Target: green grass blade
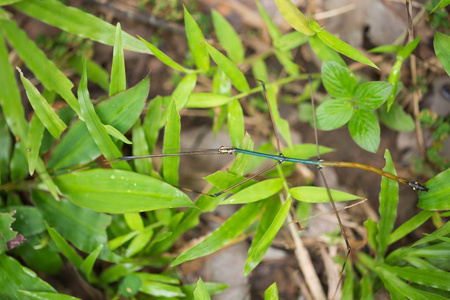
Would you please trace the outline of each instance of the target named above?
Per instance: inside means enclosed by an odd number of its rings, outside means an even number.
[[[72,173],[55,178],[55,181],[63,194],[77,205],[102,212],[117,213],[137,212],[176,207],[191,207],[194,205],[187,196],[177,189],[166,183],[152,177],[136,173],[121,170],[101,169],[94,169],[88,171]]]
[[[186,102],[186,107],[191,108],[207,108],[219,106],[229,103],[233,99],[230,97],[217,94],[207,93],[192,93],[189,97],[187,104]]]
[[[254,220],[259,214],[259,210],[260,206],[258,202],[248,204],[241,208],[219,227],[201,242],[190,249],[182,253],[172,262],[171,266],[173,267],[185,262],[210,254],[218,250],[230,242],[245,230]]]
[[[276,282],[274,282],[265,292],[264,296],[264,300],[278,300],[278,291]]]
[[[243,142],[245,130],[243,111],[241,106],[238,100],[234,99],[228,106],[227,117],[229,131],[231,142],[234,147],[241,148]]]
[[[281,14],[286,21],[296,30],[307,35],[314,35],[315,31],[310,28],[310,20],[300,12],[294,4],[289,0],[274,0]]]
[[[212,12],[212,19],[214,27],[218,40],[222,47],[226,51],[228,56],[234,63],[238,63],[244,61],[244,48],[240,39],[238,35],[230,23],[219,13],[213,9]]]
[[[390,74],[388,78],[388,82],[392,84],[393,88],[391,93],[387,100],[387,111],[389,111],[394,101],[397,94],[397,90],[399,85],[399,81],[401,72],[401,68],[403,63],[403,59],[399,59],[397,56],[397,60],[392,67]]]
[[[289,189],[289,193],[291,194],[294,199],[304,202],[311,203],[329,203],[329,199],[328,194],[326,188],[320,187],[315,187],[304,186],[300,187],[296,187]],[[337,190],[330,190],[334,201],[336,202],[356,200],[364,198]]]
[[[141,40],[160,61],[175,70],[186,73],[191,73],[195,71],[182,66],[174,61],[169,57],[150,43],[141,37],[139,37]]]
[[[95,83],[101,87],[105,91],[109,91],[110,84],[109,81],[109,73],[105,69],[95,62],[91,60],[86,60],[86,66],[87,70],[88,80]],[[84,58],[79,55],[71,56],[68,61],[72,69],[73,69],[81,76],[83,72],[83,62]]]
[[[0,169],[0,185],[8,181],[9,177],[9,164],[11,156],[12,150],[12,138],[5,119],[3,115],[4,114],[0,114]],[[43,131],[43,125],[42,128]]]
[[[256,0],[255,2],[257,6],[259,12],[268,30],[269,35],[272,39],[272,43],[274,44],[280,39],[282,35],[280,31],[273,21],[271,17],[268,15],[266,11],[261,4],[260,1]]]
[[[24,77],[20,69],[18,68],[20,74],[21,80],[25,88],[29,101],[40,120],[47,129],[53,136],[55,139],[59,139],[61,134],[67,127],[65,123],[58,116],[47,101],[27,78]]]
[[[185,106],[189,99],[189,97],[194,89],[197,82],[197,75],[194,73],[190,74],[187,74],[180,82],[175,89],[172,95],[176,102],[176,106],[178,112],[179,111]]]
[[[211,299],[206,287],[201,278],[199,278],[196,289],[194,291],[194,299],[197,300],[209,300]]]
[[[420,226],[432,216],[435,212],[433,211],[425,211],[425,210],[420,212],[404,223],[400,226],[393,232],[390,235],[388,244],[391,244],[399,240],[408,234],[416,229]]]
[[[103,245],[99,245],[94,251],[90,253],[82,263],[80,266],[80,270],[83,272],[86,277],[86,278],[90,279],[92,276],[92,271],[95,263],[103,247]]]
[[[246,203],[255,202],[269,197],[275,194],[281,190],[283,186],[284,180],[280,178],[270,179],[263,181],[259,182],[244,189],[231,196],[220,204],[242,204]]]
[[[450,191],[450,168],[440,173],[436,176],[424,184],[430,190],[427,192],[419,192],[419,200],[418,207],[422,209],[429,210],[450,210],[450,203],[449,199]]]
[[[323,42],[321,40],[317,35],[312,35],[314,36],[309,36],[309,43],[315,54],[319,57],[321,61],[325,62],[326,61],[333,61],[339,64],[343,67],[347,67],[347,65],[339,54],[328,46]]]
[[[414,282],[423,285],[439,289],[450,291],[450,288],[448,284],[450,281],[450,273],[440,270],[417,269],[410,267],[384,266],[388,271],[409,282]]]
[[[184,12],[184,19],[186,31],[186,36],[188,41],[189,47],[193,56],[196,66],[200,69],[206,72],[209,68],[210,64],[210,60],[208,52],[206,48],[206,42],[202,32],[196,21],[194,19],[189,13],[185,6],[183,6]]]
[[[220,69],[226,74],[231,81],[235,88],[242,92],[248,91],[250,88],[246,79],[242,72],[237,68],[235,64],[231,61],[224,55],[212,46],[208,44],[206,44],[207,49],[212,58]]]
[[[434,36],[434,46],[436,54],[438,58],[448,75],[450,76],[450,38],[448,35],[440,33],[437,31],[435,31]]]
[[[376,238],[378,246],[377,252],[380,257],[384,257],[387,247],[389,244],[389,238],[393,229],[397,212],[398,196],[398,182],[387,178],[383,177],[381,182],[380,203],[379,209],[380,215],[380,219],[377,226],[378,230]],[[386,167],[382,170],[395,175],[397,174],[390,154],[388,150],[385,151]]]
[[[18,27],[14,21],[6,21],[0,20],[0,29],[5,36],[12,47],[16,50],[18,54],[24,61],[27,66],[39,80],[47,89],[56,91],[72,108],[79,116],[80,113],[79,103],[71,91],[73,84],[45,55],[37,46],[33,41],[29,39],[24,31]],[[37,3],[33,1],[30,2],[26,1],[26,3]]]
[[[27,153],[27,157],[29,172],[30,176],[34,173],[36,165],[37,160],[39,156],[39,151],[41,143],[45,128],[43,124],[37,116],[38,115],[34,115],[30,123],[29,130],[29,138],[27,144],[27,149],[31,149]]]
[[[137,156],[144,155],[148,155],[151,153],[148,146],[143,128],[139,119],[138,119],[133,127],[132,131],[133,147],[132,151],[132,155]],[[144,174],[150,175],[150,174],[153,169],[152,163],[150,158],[146,159],[138,159],[133,162],[137,172]]]
[[[444,237],[450,234],[450,222],[446,222],[443,226],[434,231],[433,234],[428,235],[425,237],[414,243],[413,246],[417,246],[434,240],[439,237]]]
[[[322,31],[317,32],[318,37],[328,46],[333,49],[342,54],[354,60],[378,69],[380,69],[365,56],[355,48],[341,40],[324,30],[320,30]]]
[[[276,127],[279,131],[283,138],[284,138],[288,145],[288,147],[292,147],[293,145],[290,133],[290,129],[288,121],[284,119],[282,119],[279,113],[277,99],[276,94],[277,96],[278,91],[277,87],[274,85],[272,85],[267,88],[267,96],[269,104],[271,108],[272,114]]]
[[[120,23],[117,23],[115,36],[115,40],[113,54],[113,59],[111,73],[111,79],[109,91],[109,97],[119,92],[126,90],[126,82],[125,65],[123,49],[122,40],[122,33]]]
[[[77,268],[82,264],[83,260],[82,258],[70,244],[53,228],[48,225],[47,226],[47,230],[49,234],[59,249],[68,260]]]
[[[86,69],[84,69],[84,73],[81,79],[78,90],[78,96],[80,104],[81,110],[81,115],[84,120],[89,131],[91,135],[98,147],[107,159],[117,158],[122,156],[122,154],[115,144],[113,142],[107,133],[106,129],[98,117],[90,100],[89,95],[87,88],[87,82]],[[123,161],[110,165],[114,168],[119,168],[127,170],[131,170],[130,166],[124,161]]]
[[[104,125],[105,128],[107,133],[111,136],[123,142],[124,143],[128,144],[132,144],[132,142],[128,139],[119,131],[115,128],[110,125]]]
[[[166,125],[164,132],[164,136],[163,149],[180,149],[180,132],[181,130],[180,117],[176,109],[176,105],[175,100],[172,100],[168,108],[167,120]],[[178,186],[178,174],[180,158],[179,156],[173,156],[169,157],[164,157],[162,162],[163,176],[166,182],[174,186]]]
[[[248,275],[260,262],[267,251],[275,236],[283,225],[288,213],[291,206],[292,200],[290,196],[285,202],[278,212],[267,230],[263,236],[258,242],[256,246],[254,247],[252,252],[249,252],[248,257],[245,264],[244,271],[244,276]]]
[[[47,1],[23,1],[15,4],[14,7],[23,12],[50,25],[58,27],[65,31],[108,45],[113,46],[115,39],[115,27],[105,21],[98,18],[77,8],[66,6],[59,1],[49,0]],[[145,53],[151,53],[139,40],[124,32],[123,39],[124,48],[128,50]]]

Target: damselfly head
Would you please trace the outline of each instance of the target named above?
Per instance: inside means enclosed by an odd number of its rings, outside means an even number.
[[[410,181],[409,183],[408,181],[408,186],[412,189],[416,191],[416,190],[421,191],[425,191],[426,193],[429,189],[426,187],[422,185],[416,181]]]

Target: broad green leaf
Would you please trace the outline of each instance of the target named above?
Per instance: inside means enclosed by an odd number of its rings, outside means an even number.
[[[39,80],[47,89],[56,91],[71,107],[79,116],[80,111],[79,104],[72,92],[73,83],[55,66],[53,62],[48,59],[41,49],[38,48],[34,41],[30,40],[24,31],[18,27],[14,21],[6,21],[0,20],[0,30],[5,36],[10,44],[24,61],[27,66]],[[26,1],[24,3],[38,3],[34,1],[30,2]],[[47,1],[51,3],[55,1]],[[20,2],[15,5],[21,4]]]
[[[359,109],[373,110],[376,109],[385,103],[392,90],[392,84],[385,82],[368,82],[361,85],[357,87],[354,98]]]
[[[389,238],[394,227],[394,222],[397,214],[398,196],[398,182],[395,181],[383,176],[381,184],[380,201],[379,211],[380,213],[380,219],[377,225],[378,232],[376,239],[378,247],[377,252],[381,257],[383,257],[389,244]],[[388,150],[386,148],[385,154],[386,166],[383,171],[396,175],[397,175],[391,156]]]
[[[0,255],[0,276],[3,280],[0,280],[0,295],[6,299],[31,299],[23,297],[19,290],[25,290],[47,292],[55,292],[57,291],[46,282],[42,280],[31,270],[23,266],[15,259],[4,254]]]
[[[316,111],[317,128],[323,130],[331,130],[336,129],[343,126],[350,120],[354,112],[353,105],[346,99],[332,99],[325,102],[318,107]]]
[[[214,27],[218,40],[222,47],[226,51],[228,56],[233,62],[238,63],[244,60],[244,49],[241,41],[238,35],[230,23],[219,13],[214,9],[212,11],[212,19]]]
[[[290,189],[289,192],[294,199],[304,202],[313,203],[326,203],[330,202],[330,200],[326,188],[320,187],[303,186],[301,187],[295,187]],[[332,197],[335,202],[348,201],[353,200],[364,199],[358,196],[347,193],[340,191],[331,189],[330,191]]]
[[[114,47],[113,54],[113,60],[111,70],[111,78],[109,92],[109,97],[119,92],[126,90],[126,83],[125,64],[123,51],[122,38],[122,32],[121,28],[120,23],[117,23],[116,28]]]
[[[442,172],[428,181],[425,185],[429,190],[428,192],[423,192],[419,191],[419,200],[418,207],[422,209],[431,210],[450,210],[450,201],[448,201],[450,193],[450,168]]]
[[[241,149],[243,143],[245,127],[244,122],[244,117],[242,108],[238,100],[234,99],[233,101],[229,103],[228,107],[228,111],[227,118],[230,137],[233,146]]]
[[[176,266],[184,262],[192,260],[212,253],[218,250],[230,242],[245,230],[254,220],[259,214],[260,203],[251,203],[244,206],[235,213],[217,229],[208,236],[201,242],[188,250],[187,250],[182,253],[172,262],[171,267]]]
[[[265,292],[264,296],[264,300],[278,300],[278,291],[276,282],[274,282]]]
[[[123,92],[119,93],[96,105],[95,109],[103,124],[107,124],[112,126],[123,133],[130,129],[139,117],[145,104],[148,95],[150,83],[149,77],[147,77],[135,86]],[[59,168],[89,162],[98,157],[101,153],[88,131],[84,122],[79,120],[72,124],[67,133],[56,146],[48,163],[48,168]]]
[[[180,132],[181,130],[180,117],[176,109],[176,105],[175,100],[172,100],[168,108],[167,107],[168,111],[166,125],[164,132],[164,136],[163,149],[180,149]],[[174,186],[178,186],[178,174],[180,158],[179,156],[171,156],[167,157],[164,157],[162,162],[163,176],[166,182]]]
[[[52,239],[55,243],[63,255],[77,268],[79,268],[83,261],[82,257],[81,257],[71,245],[53,228],[47,225],[47,230]]]
[[[22,205],[20,206],[11,205],[0,210],[2,212],[8,212],[14,210],[15,212],[12,220],[14,221],[11,225],[8,223],[7,229],[9,232],[11,228],[18,233],[22,235],[27,238],[41,233],[46,230],[45,224],[42,216],[39,211],[35,207]],[[2,236],[6,236],[6,232],[3,232]]]
[[[415,130],[415,124],[412,116],[404,111],[402,106],[396,103],[393,103],[388,113],[387,110],[387,106],[384,106],[380,111],[380,118],[383,123],[388,127],[394,130],[399,131],[403,131],[407,132]]]
[[[423,285],[435,288],[449,291],[450,287],[448,286],[448,282],[450,282],[450,273],[440,270],[417,269],[410,267],[385,266],[385,267],[388,271],[409,282],[414,282]]]
[[[450,76],[450,37],[435,30],[434,35],[434,46],[436,54],[438,58],[448,75]]]
[[[248,275],[260,262],[267,251],[275,236],[283,225],[290,208],[292,200],[290,196],[288,198],[278,212],[273,221],[263,236],[258,242],[256,246],[252,249],[253,251],[248,253],[248,257],[245,264],[244,271],[244,276]]]
[[[87,88],[87,81],[86,70],[84,66],[84,72],[79,84],[78,91],[78,96],[80,104],[81,110],[81,116],[85,121],[88,130],[95,142],[98,147],[107,159],[111,159],[123,156],[123,155],[111,139],[108,134],[98,115],[96,113],[93,105],[90,100],[89,95]],[[110,165],[114,168],[118,168],[126,170],[131,170],[130,166],[124,161],[116,163]]]
[[[194,61],[197,67],[205,72],[208,71],[210,64],[210,59],[208,53],[208,51],[205,46],[206,42],[202,32],[196,21],[194,19],[189,13],[185,6],[183,6],[184,12],[184,19],[186,31],[186,36],[188,41],[189,47],[194,58]]]
[[[50,0],[46,1],[24,1],[14,4],[14,7],[30,16],[42,21],[50,25],[58,27],[63,30],[107,45],[114,45],[115,27],[105,21],[98,18],[91,14],[76,8],[67,6],[58,1]],[[125,49],[133,51],[151,54],[139,40],[124,32],[123,35],[123,44]]]
[[[174,61],[169,57],[150,43],[141,37],[139,37],[141,40],[160,61],[175,70],[186,73],[190,73],[194,72],[194,70],[188,69],[182,66]]]
[[[388,244],[391,244],[399,240],[416,229],[420,226],[432,216],[436,212],[432,211],[427,211],[425,210],[420,212],[404,223],[395,230],[395,231],[390,234]]]
[[[323,83],[328,93],[332,96],[338,98],[345,98],[349,99],[353,98],[356,89],[358,84],[352,72],[348,68],[341,65],[333,61],[324,61],[322,65],[321,74]]]
[[[327,45],[331,48],[344,55],[354,60],[370,66],[374,68],[379,69],[378,67],[365,56],[355,48],[341,40],[324,30],[320,30],[322,31],[317,32],[318,37]]]
[[[380,127],[377,118],[369,111],[360,109],[356,109],[353,114],[349,122],[349,131],[354,141],[362,148],[367,151],[374,153],[377,151],[380,143]]]
[[[14,215],[14,211],[9,210],[11,211],[9,211],[5,213],[0,213],[0,255],[4,253],[9,250],[8,243],[12,240],[17,237],[17,232],[13,231],[11,227],[11,225],[14,221],[15,220],[13,216]]]
[[[415,49],[417,46],[421,38],[421,36],[419,36],[405,46],[401,47],[397,54],[397,58],[400,59],[404,60],[408,58]]]
[[[32,200],[48,224],[60,233],[66,239],[79,249],[87,253],[92,253],[99,245],[106,245],[107,241],[106,229],[111,224],[111,217],[91,210],[76,206],[71,202],[65,199],[56,202],[51,196],[43,192],[37,190],[32,192]],[[115,257],[105,246],[100,256],[103,260],[114,261]]]
[[[253,202],[261,200],[269,197],[280,191],[282,189],[284,180],[280,178],[270,179],[263,181],[259,182],[244,189],[231,196],[220,204],[241,204]]]
[[[140,292],[157,297],[171,298],[174,299],[176,297],[183,297],[184,293],[181,291],[180,287],[157,282],[148,281],[144,280],[141,287],[140,288]]]
[[[50,292],[43,292],[29,291],[19,290],[21,297],[27,296],[30,299],[43,300],[41,299],[52,300],[82,300],[79,298],[55,292],[54,293]]]
[[[310,28],[310,20],[300,12],[294,4],[289,0],[274,0],[281,14],[286,21],[296,30],[302,33],[310,36],[315,34],[315,31]]]
[[[254,61],[252,65],[252,72],[255,79],[260,80],[263,82],[268,82],[268,74],[267,67],[263,59],[258,59]]]
[[[0,0],[0,6],[4,6],[12,4],[23,0]]]
[[[124,277],[120,282],[118,290],[120,294],[126,297],[130,297],[136,295],[139,291],[139,290],[142,286],[142,280],[137,276],[133,274]]]
[[[54,243],[47,243],[49,240],[48,235],[44,234],[41,239],[40,236],[29,237],[25,243],[15,249],[16,254],[20,256],[24,263],[35,271],[44,272],[48,274],[58,274],[61,269],[63,262],[57,248]],[[46,231],[45,224],[44,225],[44,231]],[[42,244],[46,243],[46,245]]]
[[[24,77],[20,69],[18,68],[20,74],[21,80],[25,88],[27,96],[35,112],[38,116],[40,120],[51,134],[56,138],[54,139],[59,139],[61,134],[67,127],[63,121],[59,117],[55,112],[47,101],[27,78]]]
[[[280,31],[272,19],[267,13],[266,11],[258,0],[255,0],[258,10],[268,30],[268,32],[274,44],[276,43],[279,38],[281,38],[282,35]]]
[[[8,125],[8,126],[14,135],[19,137],[20,140],[27,141],[28,129],[28,124],[25,118],[24,109],[22,105],[20,93],[13,68],[9,62],[9,58],[8,50],[5,44],[4,39],[2,34],[0,34],[0,82],[2,82],[2,88],[0,88],[0,103],[2,108],[2,112]]]
[[[82,263],[80,266],[80,270],[83,272],[86,277],[86,278],[90,279],[92,275],[92,271],[94,264],[98,257],[103,247],[103,246],[101,243],[94,251],[90,253]]]
[[[176,106],[178,112],[179,111],[185,106],[189,99],[189,97],[194,89],[197,82],[197,76],[194,72],[193,74],[187,74],[180,82],[175,89],[172,95],[176,102]]]
[[[102,212],[116,213],[139,212],[165,208],[180,207],[190,207],[194,205],[187,196],[177,189],[166,183],[152,177],[136,173],[120,170],[100,169],[91,170],[69,174],[54,178],[63,195],[78,205]]]
[[[19,143],[14,144],[13,151],[13,153],[10,164],[10,174],[11,180],[18,180],[25,177],[27,173],[28,168],[27,167],[26,156],[26,152],[23,151],[23,147],[20,145],[24,143],[19,142]]]
[[[220,69],[227,75],[236,89],[242,92],[248,91],[250,89],[247,81],[245,77],[242,72],[238,69],[234,63],[229,60],[226,56],[221,53],[216,49],[210,45],[206,44],[207,49],[212,58]]]
[[[206,287],[201,278],[199,278],[196,289],[194,291],[194,299],[197,300],[209,300],[211,299]]]
[[[322,62],[329,61],[333,61],[339,64],[343,67],[347,67],[346,63],[344,61],[340,55],[335,51],[329,47],[323,42],[320,39],[317,35],[311,35],[313,36],[309,36],[309,43],[314,52],[319,58]]]
[[[227,76],[220,68],[217,68],[213,75],[212,92],[214,94],[226,96],[231,96],[231,87],[232,87],[230,79]]]
[[[191,108],[207,108],[219,106],[229,103],[233,99],[230,97],[216,94],[206,93],[192,93],[189,97],[187,104],[186,102],[186,107]]]

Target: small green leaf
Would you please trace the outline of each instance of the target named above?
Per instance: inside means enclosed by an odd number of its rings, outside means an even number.
[[[82,263],[80,266],[80,270],[85,274],[86,278],[91,278],[93,266],[99,255],[103,247],[103,245],[99,245],[92,253],[91,252]]]
[[[125,257],[129,258],[137,254],[143,250],[148,244],[153,236],[153,230],[146,230],[136,235],[138,236],[134,237],[130,244],[128,246],[124,254]]]
[[[186,102],[186,107],[191,108],[207,108],[219,106],[226,104],[232,101],[232,98],[228,96],[218,95],[219,94],[203,93],[192,93],[189,97],[187,104]]]
[[[438,58],[448,75],[450,76],[450,37],[435,30],[434,35],[434,46],[436,54]]]
[[[271,110],[273,119],[276,127],[279,131],[280,133],[287,143],[290,148],[293,145],[291,137],[290,132],[289,124],[287,120],[281,118],[280,115],[278,108],[277,98],[276,96],[278,92],[278,88],[274,85],[272,85],[267,88],[267,100]]]
[[[87,207],[97,211],[113,213],[119,213],[148,211],[158,209],[176,207],[190,207],[194,205],[187,196],[177,189],[166,183],[152,177],[136,173],[121,170],[103,169],[95,169],[87,171],[73,173],[54,178],[63,195],[71,200],[78,205],[83,207]]]
[[[428,181],[425,185],[429,190],[428,192],[419,192],[419,200],[418,207],[422,209],[431,210],[450,210],[450,201],[448,201],[450,193],[450,168],[442,172]]]
[[[253,202],[261,200],[269,197],[275,194],[282,189],[284,180],[280,178],[270,179],[263,181],[259,182],[244,189],[231,196],[220,204],[241,204]]]
[[[177,297],[183,297],[186,295],[181,291],[180,287],[166,284],[158,282],[155,282],[144,280],[140,289],[140,292],[157,297],[159,297],[177,299]]]
[[[354,112],[353,105],[346,99],[333,99],[325,102],[318,107],[316,111],[317,128],[323,130],[332,130],[341,127],[347,123],[351,118]]]
[[[263,82],[268,82],[268,74],[267,67],[263,59],[258,59],[254,61],[252,65],[252,72],[255,79],[260,80]]]
[[[387,112],[387,106],[384,106],[380,111],[380,118],[383,123],[388,127],[394,130],[398,131],[409,132],[415,130],[415,124],[413,119],[411,115],[407,113],[403,110],[402,106],[396,103],[393,103],[389,112]]]
[[[125,66],[123,50],[122,43],[122,32],[121,28],[120,23],[117,23],[115,36],[115,40],[113,54],[113,59],[111,71],[111,79],[109,93],[109,97],[119,92],[126,90],[126,81]]]
[[[238,63],[244,60],[244,49],[241,41],[238,35],[230,23],[219,13],[214,9],[212,11],[212,18],[214,27],[218,40],[222,47],[226,51],[228,56],[233,62]]]
[[[387,81],[393,85],[393,89],[390,95],[387,100],[387,111],[389,111],[394,101],[397,94],[397,90],[399,85],[399,80],[401,71],[402,63],[403,65],[403,60],[397,58],[397,60],[394,64],[391,70],[390,74]]]
[[[323,83],[328,93],[332,96],[338,98],[345,98],[352,99],[358,84],[352,72],[348,68],[341,65],[333,61],[323,61],[321,72]]]
[[[37,115],[33,115],[33,117],[30,123],[29,130],[29,136],[27,145],[27,149],[30,149],[27,153],[28,166],[30,175],[33,175],[36,165],[37,160],[39,156],[39,151],[44,132],[45,127],[43,123],[42,123]],[[9,136],[7,133],[3,136]],[[6,167],[2,169],[2,170],[6,170]]]
[[[377,151],[380,143],[380,127],[376,117],[369,111],[360,109],[356,109],[353,114],[349,122],[349,131],[353,139],[359,146],[367,151],[374,153]]]
[[[397,59],[406,60],[404,59],[408,58],[417,46],[421,38],[421,36],[419,36],[405,46],[401,47],[397,54]]]
[[[276,57],[283,66],[285,70],[289,75],[293,76],[297,76],[300,72],[299,66],[294,62],[291,56],[289,51],[284,52],[277,50],[275,52]]]
[[[450,0],[440,0],[438,4],[434,7],[430,13],[430,14],[434,13],[437,9],[441,9],[445,7],[450,4]]]
[[[163,149],[180,149],[180,132],[181,130],[180,117],[176,109],[176,105],[175,100],[171,100],[168,110],[166,125],[164,132],[164,136]],[[162,162],[163,176],[166,182],[174,186],[178,186],[178,174],[180,158],[179,156],[171,156],[167,157],[164,157]]]
[[[109,135],[127,144],[132,144],[132,142],[128,139],[118,130],[112,126],[110,125],[103,125],[105,129],[108,134]]]
[[[194,89],[197,82],[197,75],[194,73],[190,74],[187,74],[180,82],[175,89],[172,95],[176,102],[176,106],[178,112],[179,111],[185,106],[189,99],[189,97]]]
[[[75,249],[71,246],[69,244],[55,229],[50,227],[47,224],[47,230],[49,233],[51,237],[59,249],[70,262],[77,268],[79,268],[83,261],[82,257],[77,253]]]
[[[117,158],[123,155],[114,143],[109,136],[104,126],[101,122],[100,119],[96,113],[92,104],[89,97],[89,93],[87,89],[87,82],[86,69],[84,66],[84,70],[82,78],[81,78],[78,90],[78,96],[80,104],[81,110],[81,116],[85,121],[87,127],[91,135],[98,147],[100,149],[107,159]],[[123,161],[116,163],[110,165],[114,168],[119,168],[127,170],[132,170],[127,163]]]
[[[320,30],[322,31],[317,32],[318,37],[327,45],[331,48],[344,55],[354,60],[378,69],[378,67],[359,51],[350,45],[341,40],[324,30]]]
[[[274,45],[278,40],[282,36],[280,31],[276,25],[261,4],[260,1],[256,0],[255,2],[257,6],[259,12],[268,30],[270,36],[272,39]]]
[[[377,252],[382,258],[385,255],[387,247],[389,244],[389,238],[393,229],[397,212],[398,196],[398,182],[383,176],[381,184],[380,201],[380,205],[379,209],[380,215],[380,219],[377,225],[378,232],[376,238],[378,247]],[[386,166],[383,171],[396,175],[397,174],[389,152],[386,148],[385,154]]]
[[[274,282],[265,292],[264,296],[264,300],[278,300],[278,291],[276,282]]]
[[[194,299],[197,300],[209,300],[211,299],[206,287],[201,278],[199,278],[196,289],[194,291]]]
[[[278,49],[283,52],[292,50],[299,47],[307,42],[308,42],[308,36],[304,34],[297,31],[296,31],[285,34],[278,41],[274,42],[274,46]]]
[[[186,34],[190,50],[191,50],[196,66],[206,72],[209,68],[210,62],[208,51],[205,46],[206,42],[202,32],[196,21],[192,17],[187,10],[185,6],[183,6],[184,10],[184,18],[186,30]]]
[[[275,236],[283,225],[288,213],[291,206],[292,199],[289,196],[288,198],[278,212],[269,227],[265,233],[258,242],[257,244],[248,255],[245,265],[244,270],[244,276],[248,275],[260,262],[267,251]]]
[[[206,44],[207,49],[212,58],[220,69],[226,74],[236,88],[237,89],[242,92],[248,91],[250,89],[247,81],[245,77],[242,72],[238,69],[234,63],[232,62],[225,56],[216,49],[210,45]]]
[[[289,0],[274,0],[281,14],[286,21],[296,30],[300,32],[310,36],[316,33],[310,27],[310,20],[300,12],[294,4]]]
[[[124,213],[124,218],[127,225],[131,230],[140,231],[142,231],[144,228],[143,220],[139,213],[126,213],[125,215]]]
[[[314,36],[309,36],[309,43],[315,54],[319,57],[322,62],[329,61],[333,61],[339,64],[343,67],[347,67],[347,65],[339,54],[328,46],[323,42],[320,39],[317,35],[312,35]]]
[[[229,130],[230,138],[233,146],[241,149],[243,143],[245,127],[244,122],[244,117],[242,108],[238,100],[236,99],[229,103],[228,108],[227,118]]]
[[[186,73],[190,73],[194,72],[194,70],[188,69],[182,66],[174,61],[169,57],[150,43],[141,37],[139,37],[145,44],[156,57],[163,63],[175,70]]]
[[[370,53],[385,53],[398,52],[401,48],[401,46],[395,45],[384,45],[377,47],[373,48],[368,51]]]
[[[247,228],[259,214],[259,209],[260,205],[259,202],[255,202],[246,205],[241,208],[235,213],[217,229],[208,236],[201,242],[188,250],[187,250],[182,253],[172,262],[171,267],[176,266],[184,262],[192,260],[212,253],[218,250],[230,242]]]
[[[385,103],[392,90],[392,84],[385,82],[368,82],[358,86],[355,92],[355,98],[357,106],[361,109],[372,110],[376,109]]]
[[[385,266],[388,271],[409,282],[414,282],[423,285],[435,288],[449,291],[450,287],[448,286],[448,282],[450,282],[450,273],[440,270],[436,270],[418,269],[410,267]]]
[[[48,130],[52,134],[55,139],[59,139],[61,134],[67,127],[63,121],[59,117],[55,112],[47,101],[34,86],[28,79],[23,76],[23,74],[19,68],[17,68],[20,74],[21,79],[26,91],[29,100],[35,112],[38,116],[40,120]]]
[[[420,212],[404,223],[400,226],[393,232],[390,235],[388,244],[391,244],[399,240],[416,229],[420,226],[432,216],[436,212],[432,211],[427,211],[425,210]]]
[[[139,290],[142,286],[142,280],[137,276],[133,274],[134,275],[128,275],[124,277],[121,281],[119,287],[119,293],[126,297],[130,297],[136,295],[139,291]]]
[[[329,203],[330,201],[327,191],[327,189],[322,187],[317,187],[303,186],[301,187],[295,187],[290,189],[289,192],[294,199],[304,202],[311,203]],[[331,189],[330,191],[333,199],[336,202],[355,200],[362,199],[361,197],[340,191]]]
[[[365,223],[364,221],[364,226],[366,229],[367,233],[367,237],[369,245],[375,250],[378,248],[376,239],[377,235],[377,224],[374,220],[369,218]]]

